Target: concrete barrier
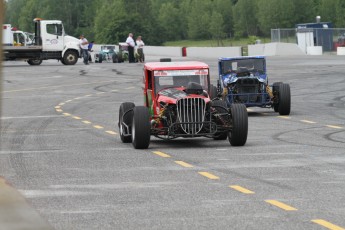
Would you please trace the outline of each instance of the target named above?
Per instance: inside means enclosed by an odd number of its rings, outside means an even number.
[[[162,56],[175,57],[181,57],[182,55],[182,47],[178,47],[160,46],[146,46],[145,45],[144,50],[145,55]],[[187,57],[188,55],[188,50],[187,52]]]
[[[255,45],[248,45],[248,56],[254,56],[261,55],[265,55],[265,44],[257,44]]]
[[[345,55],[345,47],[337,47],[337,55]]]
[[[229,57],[242,56],[241,49],[241,47],[187,47],[187,57],[197,58],[200,57],[210,58]]]
[[[311,46],[307,47],[307,54],[310,55],[322,55],[323,53],[323,51],[322,46]]]
[[[144,46],[144,54],[152,56],[175,57],[185,57],[183,56],[194,58],[202,57],[203,58],[215,58],[217,59],[221,57],[233,57],[242,56],[241,47],[186,47],[152,46]],[[264,44],[248,45],[248,56],[264,55],[265,56],[287,56],[306,55],[296,44],[290,43],[268,43]],[[114,44],[94,44],[93,50],[96,52],[100,51],[100,47],[109,45],[114,46]],[[320,55],[315,53],[319,53],[319,49],[318,51],[313,51],[311,55]],[[118,45],[115,45],[117,51],[119,49]],[[186,49],[183,51],[184,47]]]
[[[259,55],[270,56],[288,56],[301,55],[305,55],[305,53],[296,45],[298,44],[288,43],[267,43],[265,44],[248,45],[248,55],[251,56]]]

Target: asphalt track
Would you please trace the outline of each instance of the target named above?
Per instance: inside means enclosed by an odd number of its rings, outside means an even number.
[[[253,108],[249,112],[249,128],[248,141],[244,147],[231,147],[228,141],[216,141],[204,138],[164,141],[153,138],[148,150],[134,150],[130,144],[122,144],[119,138],[117,125],[119,105],[123,102],[128,101],[143,105],[142,84],[142,64],[110,63],[83,65],[80,60],[75,66],[65,66],[55,61],[46,61],[40,66],[30,66],[22,62],[3,62],[3,103],[1,123],[0,176],[0,229],[195,229],[345,229],[345,91],[344,56],[330,56],[267,57],[267,61],[270,83],[282,81],[290,84],[292,95],[292,111],[290,116],[279,116],[270,109]],[[210,65],[213,84],[217,77],[217,59],[198,59]],[[149,56],[146,61],[157,61],[160,57]],[[174,60],[190,60],[186,57]]]

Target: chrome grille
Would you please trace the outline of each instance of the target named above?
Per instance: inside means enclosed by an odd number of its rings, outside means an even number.
[[[181,128],[186,134],[190,134],[192,135],[197,134],[201,131],[205,117],[206,104],[203,98],[184,98],[177,101],[177,112]]]

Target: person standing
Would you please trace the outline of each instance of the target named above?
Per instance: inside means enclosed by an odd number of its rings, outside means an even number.
[[[90,64],[92,61],[91,52],[93,52],[92,47],[93,49],[94,41],[92,41],[88,44],[88,49],[89,55],[88,59]]]
[[[133,63],[135,62],[134,53],[135,41],[134,43],[133,34],[131,33],[129,33],[128,37],[126,41],[126,42],[128,45],[129,62],[129,63]]]
[[[80,39],[79,41],[82,54],[84,64],[86,65],[90,64],[88,62],[89,55],[88,50],[88,46],[89,42],[87,40],[84,36],[85,35],[80,35]]]
[[[143,48],[145,44],[144,43],[141,36],[138,36],[136,40],[137,50],[139,57],[138,59],[140,63],[144,62],[144,57]]]

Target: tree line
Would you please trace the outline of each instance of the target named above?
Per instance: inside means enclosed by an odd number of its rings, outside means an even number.
[[[172,0],[58,0],[6,0],[5,5],[5,23],[9,23],[23,31],[33,32],[33,19],[37,17],[46,19],[63,21],[66,33],[76,37],[83,33],[88,39],[94,40],[98,43],[112,44],[125,41],[129,32],[142,36],[146,44],[155,45],[161,45],[166,41],[189,40],[220,40],[228,38],[238,38],[251,36],[270,37],[270,30],[276,28],[294,28],[296,23],[303,23],[314,22],[317,15],[321,15],[321,21],[332,22],[335,28],[345,28],[345,0],[339,0]]]

